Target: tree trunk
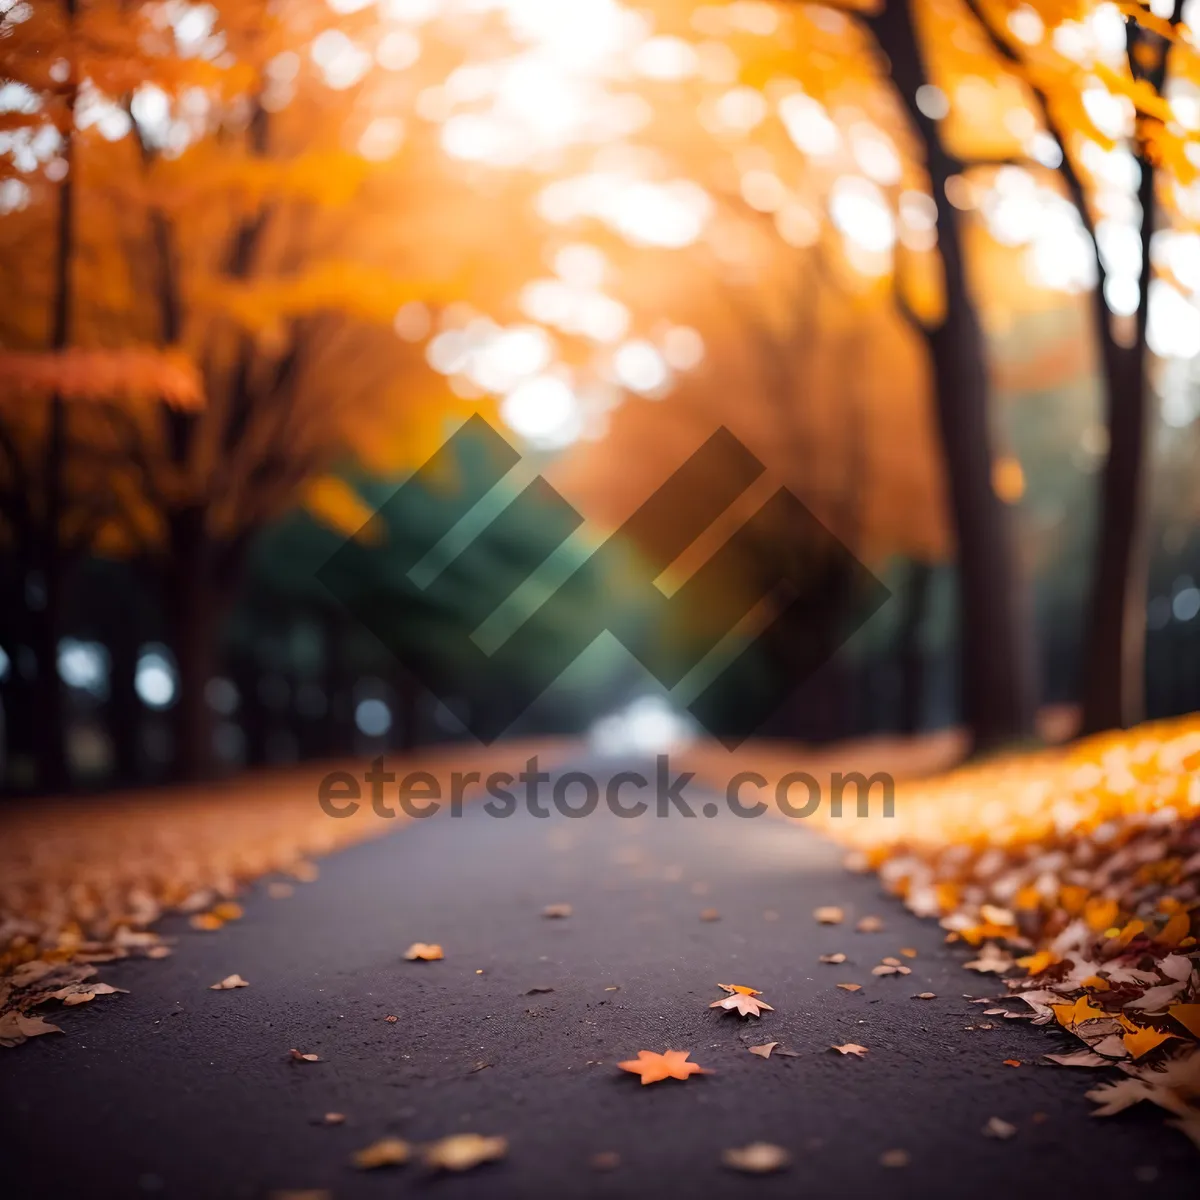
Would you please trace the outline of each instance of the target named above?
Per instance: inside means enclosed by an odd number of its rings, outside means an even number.
[[[1149,438],[1150,409],[1146,368],[1146,336],[1151,275],[1150,245],[1155,223],[1155,169],[1142,157],[1139,196],[1142,208],[1140,293],[1133,346],[1121,348],[1113,340],[1102,296],[1097,298],[1098,330],[1106,373],[1106,418],[1110,444],[1100,487],[1096,557],[1090,592],[1088,622],[1083,648],[1081,732],[1086,734],[1133,725],[1144,719],[1147,578],[1149,566],[1146,456]]]
[[[130,622],[110,624],[107,640],[110,656],[108,715],[108,731],[112,742],[114,781],[120,785],[134,784],[140,781],[142,704],[135,687],[137,665],[141,640],[137,624]]]
[[[1009,514],[992,487],[992,443],[988,415],[988,390],[984,339],[968,284],[957,210],[949,203],[945,185],[964,168],[943,146],[938,123],[920,110],[915,97],[928,80],[910,0],[889,0],[883,11],[867,20],[891,61],[893,82],[926,151],[932,194],[936,205],[938,240],[944,275],[946,316],[937,327],[924,331],[932,362],[936,410],[958,551],[958,591],[961,705],[976,753],[1033,735],[1034,723],[1034,651],[1028,600],[1019,569]]]
[[[205,528],[204,513],[200,508],[187,508],[171,517],[166,599],[172,651],[178,675],[176,700],[171,711],[174,740],[174,776],[179,782],[209,778],[213,772],[213,725],[205,691],[213,672],[221,601],[214,583],[212,567],[212,547]]]
[[[897,653],[900,685],[899,728],[901,733],[913,735],[922,730],[925,704],[924,648],[921,641],[921,632],[926,612],[933,575],[933,567],[927,562],[915,561],[910,564],[909,576],[902,600],[903,605],[897,637]]]

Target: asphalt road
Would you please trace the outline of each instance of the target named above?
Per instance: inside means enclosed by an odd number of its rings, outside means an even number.
[[[438,815],[324,861],[320,879],[277,901],[256,888],[242,921],[210,935],[170,922],[180,941],[172,958],[106,967],[105,978],[131,990],[52,1017],[68,1032],[0,1053],[0,1162],[6,1198],[253,1200],[283,1189],[328,1189],[337,1199],[435,1193],[439,1200],[683,1195],[848,1197],[885,1193],[957,1200],[1020,1195],[1124,1196],[1152,1185],[1161,1196],[1195,1194],[1200,1156],[1152,1111],[1096,1122],[1083,1093],[1097,1074],[1039,1065],[1040,1053],[1061,1048],[1062,1036],[1015,1021],[990,1023],[963,995],[989,995],[991,979],[965,972],[934,922],[920,922],[882,894],[875,879],[845,874],[835,848],[774,816],[617,819],[602,810],[585,819],[493,818],[470,804],[459,819]],[[391,1133],[419,1143],[464,1130],[508,1137],[508,1159],[436,1181],[419,1165],[364,1173],[348,1164],[353,1151]],[[686,1049],[714,1074],[644,1087],[614,1063],[664,1047]],[[795,1163],[777,1176],[743,1176],[719,1165],[721,1150],[763,1140],[789,1148]],[[719,982],[757,986],[775,1010],[754,1021],[709,1010]],[[871,967],[904,946],[917,949],[910,976],[872,977]],[[445,961],[410,964],[401,955],[411,941],[441,942]],[[820,904],[844,907],[846,924],[818,927],[811,914]],[[1011,1140],[988,1139],[980,1131],[992,1115],[1018,1127]],[[775,1040],[797,1057],[757,1058],[746,1047]],[[616,1152],[621,1165],[601,1174],[588,1164],[597,1152]],[[207,985],[238,971],[251,985],[217,993]],[[882,933],[856,933],[852,924],[867,913],[884,918]],[[863,1061],[827,1050],[848,1041],[869,1047]],[[907,1167],[881,1166],[886,1150],[907,1151]],[[321,1056],[315,1065],[287,1061],[290,1047]],[[543,918],[547,904],[571,904],[569,919]],[[336,1128],[317,1123],[327,1110],[347,1114]],[[820,965],[817,955],[841,951],[846,965]]]

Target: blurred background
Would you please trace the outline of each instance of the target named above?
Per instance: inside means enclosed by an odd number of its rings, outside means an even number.
[[[592,0],[0,0],[0,776],[7,794],[124,787],[463,739],[480,703],[514,736],[581,734],[609,752],[652,748],[697,733],[684,694],[659,687],[619,641],[602,634],[530,709],[503,687],[435,697],[402,668],[396,648],[453,656],[479,593],[514,595],[579,568],[588,582],[578,626],[638,628],[650,642],[682,635],[642,604],[638,545],[591,568],[592,550],[723,426],[889,589],[889,600],[774,715],[761,734],[804,743],[966,725],[977,751],[1030,740],[1039,710],[1064,705],[1076,725],[1095,730],[1200,708],[1200,276],[1199,91],[1188,43],[1200,5],[1099,5],[923,0],[888,5]],[[397,573],[478,470],[484,450],[461,438],[450,470],[390,497],[474,413],[506,436],[522,461],[490,494],[493,507],[541,474],[583,519],[574,529],[555,503],[479,530],[470,555],[449,556],[435,602],[415,602]],[[372,593],[390,603],[389,650],[317,578],[347,538],[361,547]],[[805,529],[779,524],[740,559],[746,581],[786,578],[806,556]]]

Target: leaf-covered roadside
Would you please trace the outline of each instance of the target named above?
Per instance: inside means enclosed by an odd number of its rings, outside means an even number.
[[[163,958],[172,953],[171,941],[156,928],[165,916],[185,914],[193,931],[214,932],[243,915],[236,898],[257,880],[270,879],[265,888],[270,899],[285,900],[299,883],[313,882],[319,874],[314,859],[388,832],[398,823],[373,819],[369,809],[348,819],[330,820],[315,801],[321,774],[290,772],[198,788],[89,800],[87,804],[45,801],[34,807],[0,813],[0,1048],[17,1045],[33,1035],[25,1018],[44,1006],[81,1004],[123,990],[98,981],[98,969],[130,957]],[[436,772],[441,760],[427,755],[420,763]],[[515,745],[500,759],[516,761],[523,748]],[[460,767],[471,755],[459,752],[454,761]]]
[[[1057,1065],[1120,1069],[1128,1078],[1088,1094],[1104,1105],[1096,1115],[1110,1115],[1145,1099],[1174,1114],[1171,1123],[1200,1145],[1200,722],[1194,716],[1088,739],[1068,750],[990,762],[897,790],[896,815],[828,823],[832,833],[853,847],[850,866],[877,871],[885,886],[919,916],[938,918],[950,941],[974,949],[966,968],[1004,981],[1005,1016],[1050,1026],[1073,1039],[1070,1052],[1045,1055]]]

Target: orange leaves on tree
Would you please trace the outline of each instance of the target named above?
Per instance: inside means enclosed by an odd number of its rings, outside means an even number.
[[[194,411],[204,406],[204,392],[199,373],[190,357],[182,351],[132,346],[114,350],[71,347],[58,351],[0,351],[0,397],[10,400],[24,400],[34,396],[46,399],[53,394],[70,401],[111,403],[162,403],[179,410]]]
[[[661,1054],[646,1050],[639,1051],[637,1059],[624,1061],[617,1064],[620,1069],[640,1076],[642,1085],[654,1083],[670,1079],[685,1081],[695,1074],[711,1073],[698,1064],[689,1061],[690,1052],[667,1049]]]

